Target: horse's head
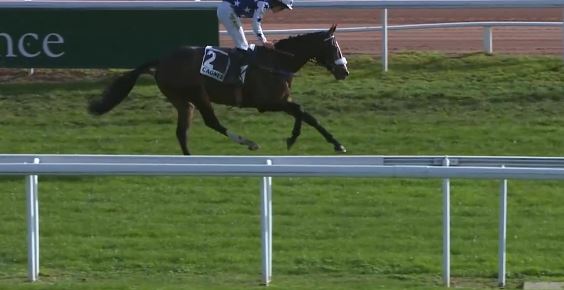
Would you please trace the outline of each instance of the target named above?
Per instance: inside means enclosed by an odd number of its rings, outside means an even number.
[[[342,54],[341,50],[334,34],[337,25],[333,25],[329,30],[300,35],[278,41],[275,45],[276,49],[281,52],[285,52],[287,55],[278,57],[284,61],[279,62],[289,70],[296,73],[304,64],[311,60],[322,66],[326,67],[334,76],[338,80],[344,80],[349,74],[346,58]],[[286,56],[291,55],[291,57]]]
[[[333,25],[325,34],[322,40],[321,48],[314,57],[315,61],[319,64],[327,68],[334,76],[338,80],[342,80],[346,78],[349,74],[347,66],[347,60],[343,55],[341,51],[340,47],[335,37],[334,33],[336,29],[336,25]]]

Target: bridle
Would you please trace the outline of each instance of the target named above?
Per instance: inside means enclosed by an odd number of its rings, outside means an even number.
[[[346,58],[343,56],[341,50],[337,41],[336,40],[334,35],[331,35],[323,40],[324,44],[328,43],[332,47],[336,47],[337,49],[337,55],[332,56],[333,61],[331,62],[330,63],[329,59],[324,59],[322,65],[326,67],[329,71],[334,71],[336,67],[341,66],[346,66],[347,62]]]

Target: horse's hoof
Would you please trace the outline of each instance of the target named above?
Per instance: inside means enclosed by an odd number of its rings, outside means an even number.
[[[260,147],[259,145],[253,142],[254,143],[249,144],[248,147],[249,150],[254,151],[258,150]]]
[[[291,148],[294,144],[296,140],[292,138],[287,138],[286,141],[287,146],[287,150],[290,150]]]
[[[335,146],[335,151],[338,153],[345,153],[347,152],[346,148],[342,145],[337,145],[339,146]]]

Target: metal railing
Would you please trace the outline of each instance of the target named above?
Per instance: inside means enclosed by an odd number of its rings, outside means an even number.
[[[450,178],[489,179],[500,179],[499,255],[498,268],[498,282],[500,286],[506,286],[506,261],[507,205],[507,179],[564,179],[564,158],[552,157],[506,157],[484,156],[308,156],[301,157],[287,156],[152,156],[97,155],[0,155],[0,175],[16,175],[25,176],[27,209],[28,247],[28,279],[36,282],[39,274],[39,208],[38,189],[39,175],[62,175],[66,176],[85,175],[146,175],[229,176],[253,176],[260,177],[261,211],[262,281],[267,286],[272,278],[272,177],[288,176],[303,177],[321,176],[350,177],[359,177],[438,178],[443,179],[443,281],[445,286],[450,286]]]
[[[564,0],[296,0],[294,4],[296,8],[372,8],[386,9],[411,8],[553,8],[564,7]],[[214,0],[197,1],[191,0],[102,0],[90,1],[68,0],[5,0],[0,2],[0,8],[56,8],[89,9],[93,8],[110,9],[204,9],[215,8],[222,1]]]
[[[564,26],[564,22],[538,22],[516,21],[481,21],[477,22],[460,22],[440,23],[418,24],[389,25],[375,26],[343,27],[338,27],[337,32],[370,32],[379,31],[383,33],[386,30],[401,31],[405,30],[428,29],[439,29],[460,28],[481,27],[484,29],[483,34],[483,52],[489,54],[493,54],[493,28],[498,27],[554,27],[556,28]],[[306,29],[276,29],[264,30],[265,34],[276,35],[289,35],[314,32],[327,30],[327,28],[308,28]],[[386,65],[389,53],[387,48],[382,50],[381,57],[383,65],[383,70],[387,71],[389,65]],[[388,42],[389,34],[387,33],[382,36],[384,44]],[[253,30],[245,30],[245,34],[253,34]],[[220,34],[227,35],[227,31],[221,29]]]

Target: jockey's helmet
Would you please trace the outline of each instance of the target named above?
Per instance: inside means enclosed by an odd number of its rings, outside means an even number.
[[[293,8],[293,2],[295,1],[291,0],[278,0],[284,7],[290,10],[294,9]]]

